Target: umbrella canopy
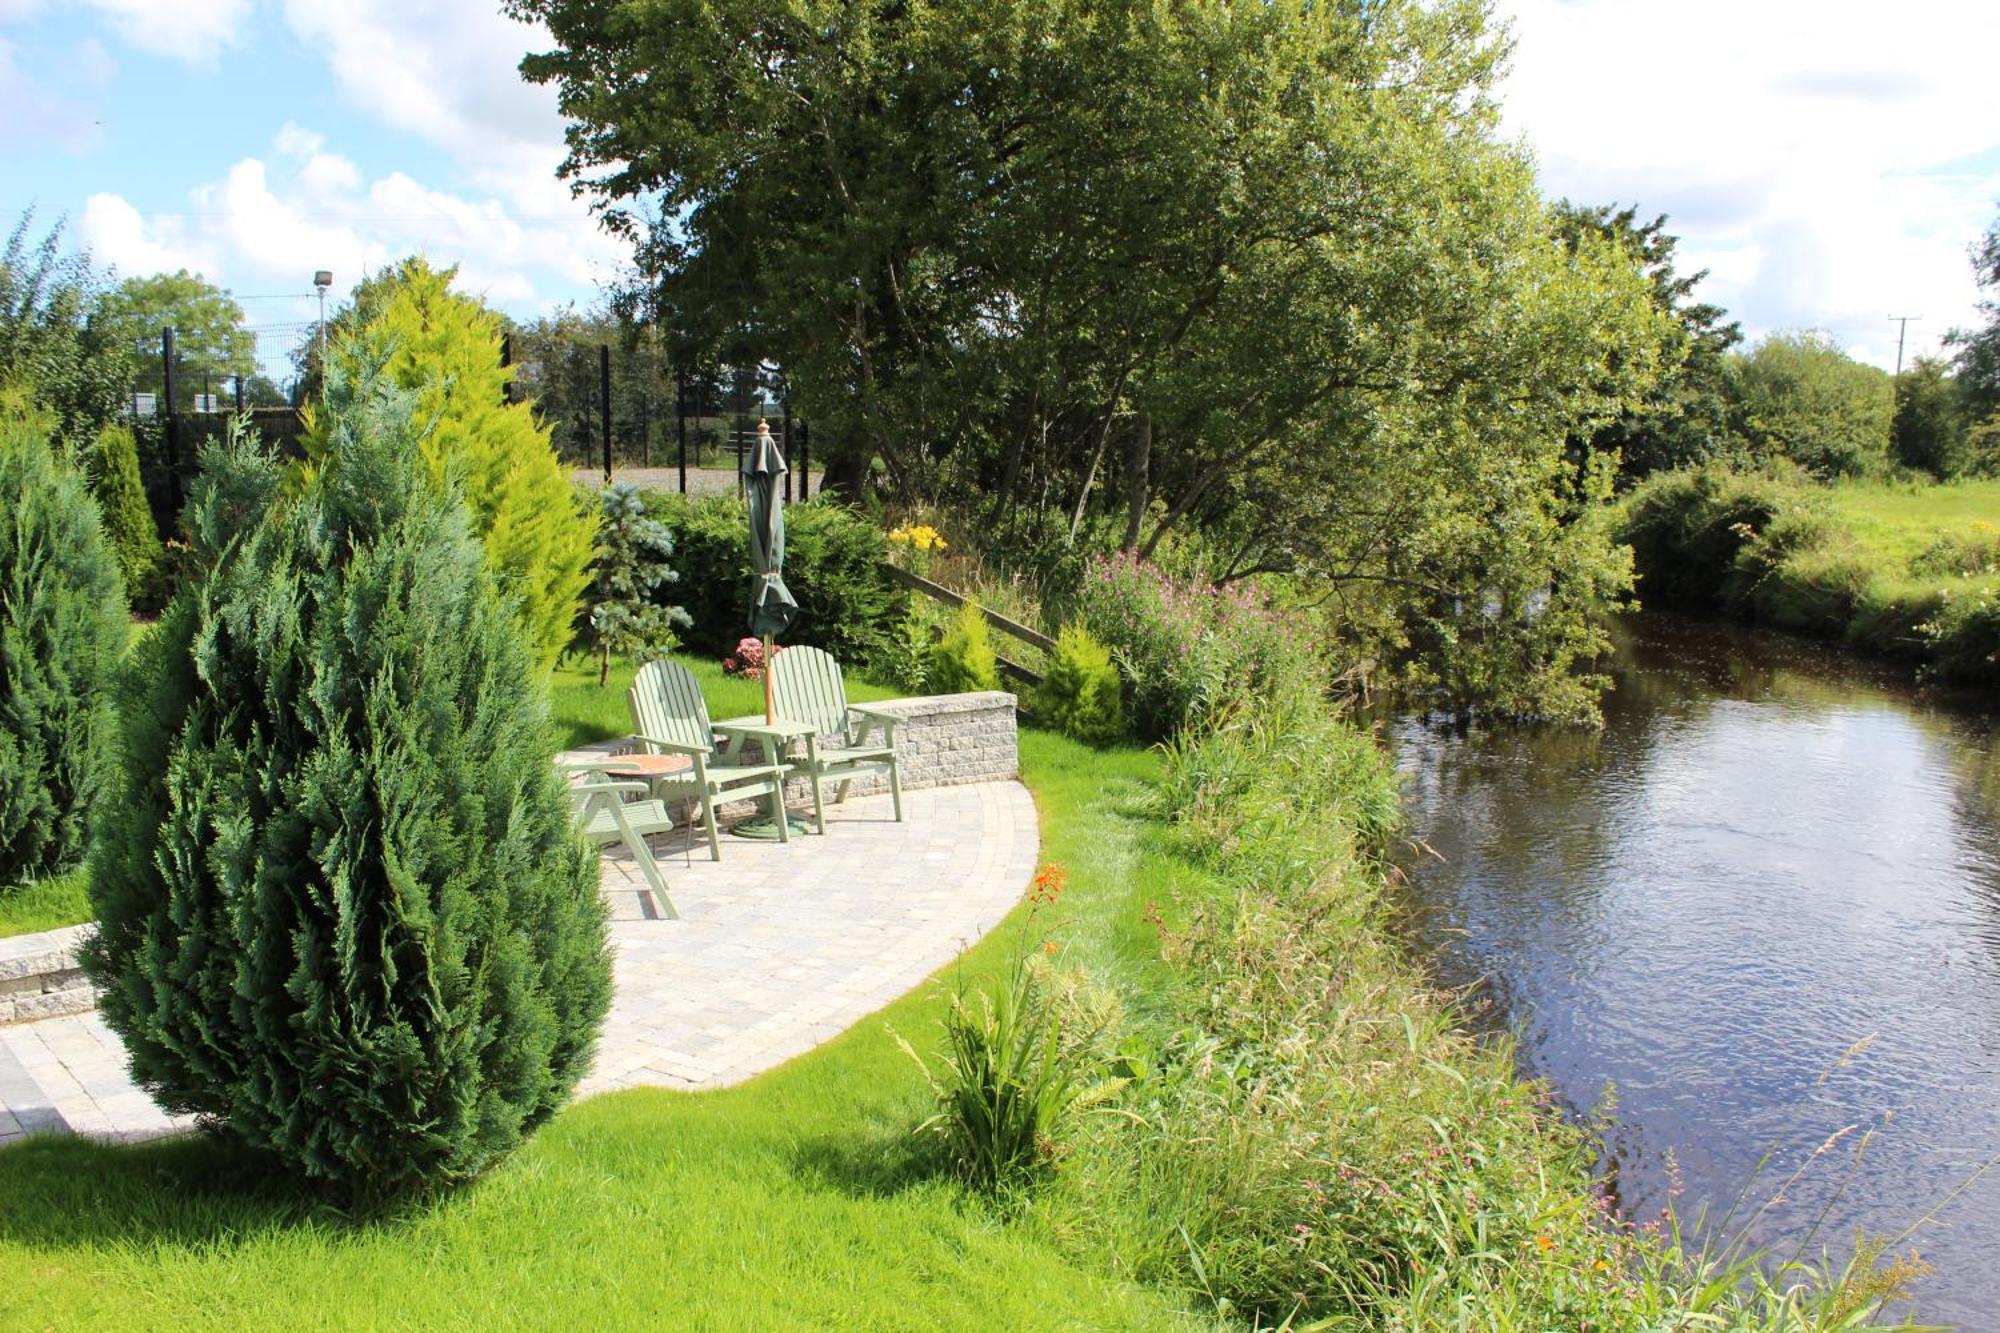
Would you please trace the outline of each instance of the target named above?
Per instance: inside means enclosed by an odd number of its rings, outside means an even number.
[[[760,422],[756,439],[743,458],[742,469],[749,510],[751,556],[753,577],[749,616],[750,632],[767,640],[783,632],[795,620],[799,607],[783,581],[784,531],[782,487],[787,465],[766,423]]]

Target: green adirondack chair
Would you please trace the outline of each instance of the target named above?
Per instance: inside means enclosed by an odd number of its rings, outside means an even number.
[[[564,760],[559,767],[584,779],[570,784],[576,822],[586,839],[599,848],[618,841],[629,849],[659,908],[667,919],[679,919],[662,875],[645,839],[646,835],[670,831],[675,825],[662,800],[651,797],[648,782],[611,777],[621,765],[616,758],[601,760]],[[627,794],[648,798],[627,803]]]
[[[721,860],[715,803],[765,796],[780,816],[776,821],[779,840],[789,842],[789,821],[782,817],[784,782],[792,767],[782,762],[753,765],[711,764],[716,756],[713,727],[698,682],[685,667],[667,660],[642,665],[628,694],[638,740],[648,753],[685,755],[693,760],[692,770],[653,779],[652,792],[664,798],[691,797],[699,801],[712,860]]]
[[[844,803],[851,783],[861,776],[887,774],[897,822],[903,819],[900,776],[893,732],[899,719],[891,712],[847,702],[842,670],[835,657],[820,649],[800,644],[775,653],[771,670],[776,710],[781,717],[813,726],[816,730],[806,738],[806,765],[813,792],[815,817],[820,833],[825,833],[823,784],[837,781],[835,804]],[[875,744],[872,734],[879,729],[882,738]]]

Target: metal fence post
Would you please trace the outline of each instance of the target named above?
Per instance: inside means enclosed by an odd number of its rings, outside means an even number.
[[[604,475],[606,484],[610,484],[613,472],[611,403],[610,349],[608,344],[600,344],[599,372],[600,386],[600,402]]]
[[[676,373],[677,396],[676,401],[679,489],[680,493],[687,494],[687,378],[684,369]]]
[[[181,504],[181,475],[178,427],[175,415],[174,380],[175,344],[175,330],[169,326],[162,330],[162,359],[163,377],[162,394],[156,408],[161,412],[166,459],[169,473],[169,494],[174,512],[178,514]]]
[[[781,435],[782,453],[789,459],[792,453],[792,417],[788,391],[783,403]],[[784,501],[790,503],[793,497],[793,484],[790,469],[785,472],[784,489]]]

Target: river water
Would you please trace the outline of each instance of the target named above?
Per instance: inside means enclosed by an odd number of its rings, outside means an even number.
[[[1657,1217],[1670,1198],[1680,1217],[1722,1216],[1740,1196],[1734,1220],[1786,1255],[1824,1212],[1815,1241],[1844,1255],[1857,1228],[1893,1238],[1936,1209],[1909,1241],[1938,1271],[1917,1289],[1919,1318],[2000,1330],[2000,1170],[1973,1178],[2000,1150],[2000,719],[1974,706],[1913,691],[1892,673],[1815,644],[1650,614],[1624,624],[1605,730],[1596,734],[1503,731],[1460,738],[1408,721],[1394,731],[1414,833],[1438,854],[1412,864],[1412,932],[1444,984],[1471,987],[1486,1021],[1518,1032],[1521,1062],[1580,1113],[1617,1097],[1607,1145],[1622,1207],[1637,1221]]]

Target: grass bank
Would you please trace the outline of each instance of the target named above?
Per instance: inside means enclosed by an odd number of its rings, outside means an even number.
[[[1619,536],[1633,546],[1642,604],[1714,611],[1912,662],[1929,678],[1977,687],[2000,688],[2000,480],[1944,484],[1849,483],[1830,487],[1793,479],[1707,469],[1656,475],[1623,500]]]
[[[43,1138],[0,1151],[0,1327],[540,1327],[561,1316],[602,1327],[1173,1328],[1316,1320],[1336,1329],[1692,1327],[1701,1315],[1741,1329],[1856,1327],[1883,1279],[1864,1264],[1845,1287],[1857,1319],[1836,1325],[1812,1287],[1790,1295],[1612,1222],[1589,1180],[1590,1146],[1514,1076],[1506,1047],[1471,1042],[1395,945],[1380,899],[1396,804],[1393,782],[1367,738],[1326,718],[1253,719],[1166,752],[1091,750],[1039,732],[1023,734],[1023,766],[1041,817],[1045,858],[1070,869],[1060,902],[1022,909],[939,977],[822,1048],[741,1087],[699,1095],[644,1090],[598,1097],[564,1111],[506,1166],[442,1203],[390,1220],[353,1221],[321,1210],[266,1177],[257,1162],[203,1139],[121,1147]],[[1052,1168],[1035,1188],[994,1198],[958,1184],[918,1126],[934,1103],[896,1035],[935,1059],[949,992],[990,986],[1024,956],[1046,970],[1042,994],[1082,1033],[1065,1058],[1126,1080],[1113,1101],[1059,1129]],[[622,728],[589,678],[557,686],[575,740]],[[709,679],[718,713],[745,704]]]

